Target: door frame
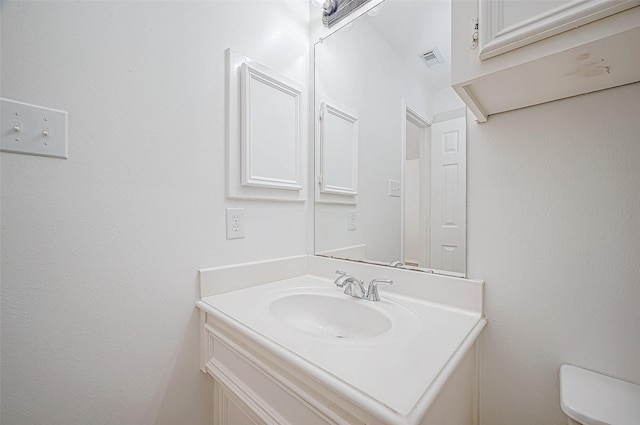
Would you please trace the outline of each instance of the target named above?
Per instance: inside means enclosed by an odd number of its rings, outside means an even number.
[[[425,156],[430,155],[431,149],[431,141],[429,129],[433,121],[427,114],[423,113],[417,112],[417,108],[408,105],[405,99],[402,100],[401,121],[401,190],[400,233],[400,259],[404,264],[405,256],[405,204],[406,200],[405,181],[406,149],[407,138],[406,125],[408,121],[422,129],[422,142],[420,145],[420,179],[426,179],[424,163],[426,159]],[[420,206],[421,216],[426,220],[420,220],[420,241],[426,257],[425,261],[429,262],[430,236],[430,184],[428,190],[423,199],[420,200]]]

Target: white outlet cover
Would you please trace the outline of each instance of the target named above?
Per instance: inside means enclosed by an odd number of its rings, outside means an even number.
[[[67,134],[68,130],[68,112],[42,107],[2,98],[0,102],[0,122],[2,134],[0,151],[68,159],[68,152]]]
[[[245,225],[244,220],[244,208],[226,208],[226,239],[235,239],[244,238],[244,229]]]

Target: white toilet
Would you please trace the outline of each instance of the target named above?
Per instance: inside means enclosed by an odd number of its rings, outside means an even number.
[[[640,385],[636,385],[577,367],[569,365],[563,365],[560,369],[560,388],[561,408],[569,418],[567,422],[571,425],[640,425]]]

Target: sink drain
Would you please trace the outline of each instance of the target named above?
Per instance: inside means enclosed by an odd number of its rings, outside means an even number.
[[[336,338],[342,339],[346,338],[345,337],[341,335],[337,335]]]

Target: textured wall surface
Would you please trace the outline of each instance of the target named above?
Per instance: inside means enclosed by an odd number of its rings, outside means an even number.
[[[1,11],[2,97],[69,111],[69,160],[2,153],[2,288],[2,342],[1,423],[8,425],[59,424],[208,424],[213,384],[199,370],[198,315],[193,305],[198,295],[198,268],[306,253],[306,204],[225,201],[224,122],[225,76],[224,51],[229,46],[305,84],[308,79],[308,5],[304,2],[3,2]],[[245,207],[246,239],[226,241],[224,206]]]
[[[486,279],[486,313],[489,323],[481,338],[481,425],[563,425],[567,422],[559,407],[558,371],[561,364],[569,363],[640,383],[640,175],[640,83],[493,116],[484,125],[468,120],[468,276]]]

